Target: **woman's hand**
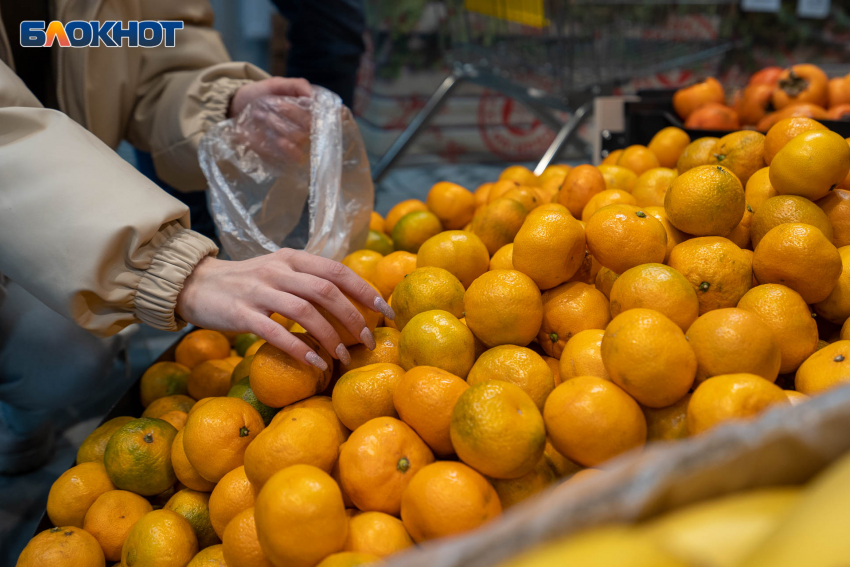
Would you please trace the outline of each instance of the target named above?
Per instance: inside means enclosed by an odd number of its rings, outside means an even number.
[[[302,163],[308,158],[311,124],[312,88],[307,80],[273,77],[268,79],[247,84],[237,90],[231,101],[228,114],[228,118],[236,118],[236,131],[249,145],[258,154],[268,163]]]
[[[327,320],[323,318],[312,304],[320,305],[337,318],[348,331],[370,349],[375,349],[375,341],[362,316],[343,293],[390,319],[394,319],[394,312],[376,291],[347,267],[339,263],[301,251],[282,249],[275,253],[243,261],[224,261],[209,257],[201,261],[186,281],[177,299],[177,314],[185,320],[198,326],[225,331],[252,332],[296,358],[324,370],[328,366],[315,352],[269,317],[276,312],[300,324],[331,354],[347,365],[350,357],[338,334]]]

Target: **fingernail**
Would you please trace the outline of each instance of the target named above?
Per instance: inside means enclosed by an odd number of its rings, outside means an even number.
[[[314,351],[307,352],[306,358],[307,362],[324,372],[327,371],[328,367],[327,363]]]
[[[351,361],[351,358],[349,353],[345,346],[341,343],[336,347],[335,352],[339,360],[346,366],[350,365]]]
[[[387,318],[394,321],[395,315],[393,309],[389,305],[384,299],[380,297],[376,297],[374,301],[374,305],[376,309],[380,312]]]
[[[361,341],[370,351],[375,350],[376,346],[376,342],[374,337],[372,333],[368,328],[364,328],[360,333],[360,337]]]

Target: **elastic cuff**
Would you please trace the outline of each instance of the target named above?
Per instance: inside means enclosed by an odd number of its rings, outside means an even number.
[[[249,79],[236,79],[228,77],[221,77],[205,85],[206,89],[201,95],[201,100],[203,104],[202,118],[204,122],[204,130],[226,119],[230,105],[232,99],[238,89],[247,84],[255,82]]]
[[[218,248],[211,240],[196,232],[182,228],[173,233],[157,250],[149,267],[141,277],[134,300],[135,316],[144,323],[154,328],[169,331],[176,331],[185,326],[186,322],[176,316],[175,312],[177,299],[186,279],[200,261],[204,258],[218,253]]]

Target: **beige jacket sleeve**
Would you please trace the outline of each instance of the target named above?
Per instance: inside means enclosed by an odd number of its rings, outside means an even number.
[[[7,65],[0,64],[0,246],[0,271],[59,313],[98,335],[110,335],[135,322],[143,322],[160,329],[176,330],[186,324],[175,316],[176,299],[187,277],[201,259],[218,251],[213,242],[190,229],[188,208],[146,179],[102,142],[61,112],[44,109]]]
[[[151,152],[157,175],[165,182],[182,191],[205,191],[207,184],[197,160],[198,142],[207,129],[226,118],[231,98],[239,87],[249,82],[269,78],[266,72],[248,63],[232,62],[217,32],[212,28],[213,12],[208,0],[146,0],[141,3],[141,20],[182,20],[185,28],[177,32],[175,48],[132,49],[132,54],[139,57],[136,99],[126,134],[128,141],[136,147]]]

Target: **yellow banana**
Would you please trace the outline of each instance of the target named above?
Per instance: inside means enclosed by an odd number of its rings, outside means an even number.
[[[802,490],[796,486],[753,490],[700,503],[669,513],[642,528],[664,551],[694,567],[733,567],[753,551],[765,538],[771,534],[799,500]]]
[[[502,567],[690,567],[685,563],[681,562],[668,555],[651,540],[643,535],[639,530],[625,526],[611,526],[590,530],[535,549],[509,561]]]
[[[742,563],[740,567],[844,567],[850,564],[850,537],[847,530],[850,525],[850,452],[815,478],[805,489],[799,502],[771,535]]]

